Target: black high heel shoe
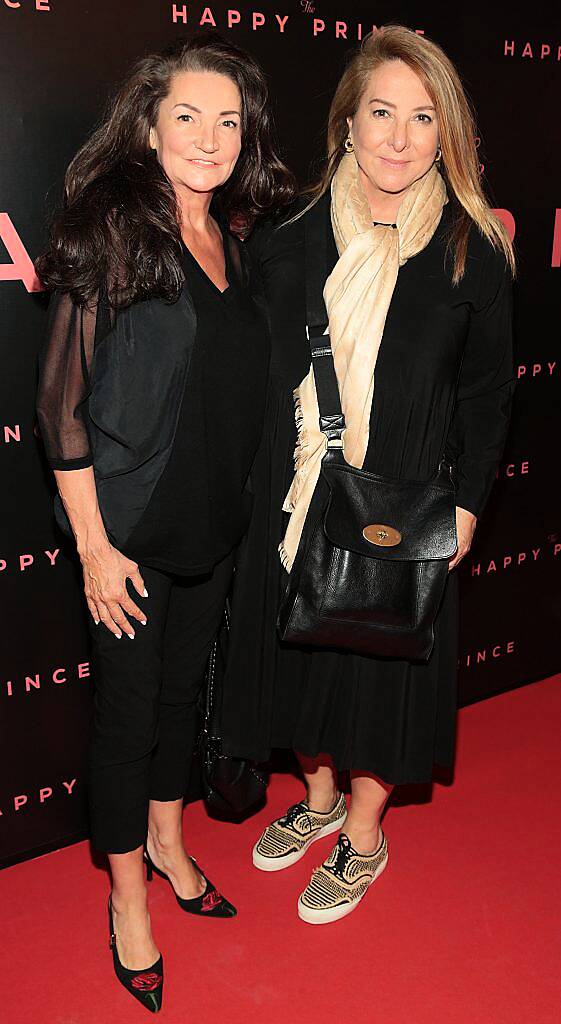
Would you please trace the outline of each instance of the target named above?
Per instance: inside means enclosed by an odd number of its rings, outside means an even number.
[[[129,970],[122,965],[117,951],[116,938],[113,924],[112,899],[110,895],[108,904],[110,937],[109,946],[112,951],[114,968],[116,976],[125,989],[133,996],[147,1009],[151,1012],[156,1013],[161,1009],[163,992],[163,976],[164,972],[162,956],[150,967],[142,971]]]
[[[182,910],[188,913],[213,918],[234,918],[237,914],[237,909],[221,894],[200,869],[195,860],[190,858],[195,868],[199,871],[206,883],[206,888],[200,896],[189,899],[183,899],[173,890],[177,901]],[[152,881],[154,871],[159,876],[171,883],[168,875],[155,866],[145,846],[144,853],[144,861],[146,865],[147,881]]]

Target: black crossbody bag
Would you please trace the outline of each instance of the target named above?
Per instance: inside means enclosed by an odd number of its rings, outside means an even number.
[[[348,650],[362,654],[412,660],[428,660],[434,643],[434,622],[446,584],[449,560],[456,550],[455,492],[451,467],[441,460],[436,476],[426,483],[389,479],[348,465],[343,456],[343,433],[345,426],[329,336],[323,289],[327,274],[327,225],[324,218],[306,217],[306,272],[307,332],[310,343],[320,414],[320,428],[327,436],[327,447],[277,620],[281,639],[294,644]]]

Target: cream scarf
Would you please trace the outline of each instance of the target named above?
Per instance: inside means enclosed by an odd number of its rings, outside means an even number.
[[[410,187],[400,205],[397,218],[397,230],[389,226],[373,226],[368,202],[360,183],[358,166],[354,153],[343,156],[333,179],[331,189],[331,219],[339,259],[325,285],[324,296],[329,319],[329,331],[346,426],[344,437],[346,461],[357,468],[362,467],[368,444],[370,416],[374,389],[374,372],[385,323],[400,267],[428,244],[438,225],[447,199],[445,185],[436,165]],[[298,439],[295,454],[295,476],[283,507],[291,515],[285,537],[279,549],[283,565],[290,572],[319,473],[327,439],[319,429],[319,413],[313,367],[294,393]]]

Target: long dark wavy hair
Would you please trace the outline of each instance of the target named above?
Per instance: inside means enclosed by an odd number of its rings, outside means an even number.
[[[204,32],[138,62],[115,96],[106,116],[72,160],[66,172],[62,205],[53,218],[48,248],[36,261],[37,273],[47,288],[65,290],[77,304],[85,305],[109,281],[114,303],[123,306],[149,296],[176,302],[182,287],[180,216],[174,189],[149,143],[149,131],[156,123],[161,102],[169,93],[172,77],[184,71],[211,72],[228,76],[239,88],[242,102],[242,148],[232,175],[215,196],[226,222],[233,218],[250,223],[258,216],[287,204],[295,194],[295,180],[276,152],[266,78],[259,64],[247,53],[215,33]]]

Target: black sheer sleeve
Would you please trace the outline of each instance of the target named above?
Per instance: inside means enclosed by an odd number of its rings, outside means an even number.
[[[503,256],[491,250],[483,265],[477,307],[473,309],[459,381],[456,407],[446,449],[457,468],[457,487],[456,504],[479,517],[485,507],[502,455],[508,430],[514,386],[512,339],[512,280]]]
[[[42,437],[50,467],[59,470],[73,470],[89,467],[92,462],[87,426],[84,416],[84,406],[90,391],[89,370],[101,321],[99,302],[93,300],[89,308],[77,306],[66,293],[54,292],[50,302],[47,332],[40,359],[37,413]]]

